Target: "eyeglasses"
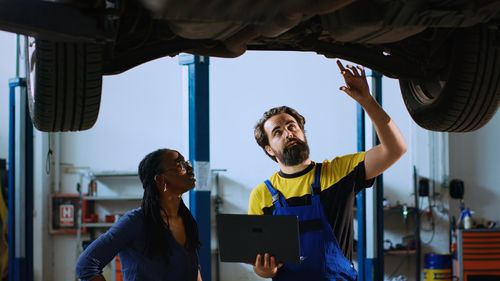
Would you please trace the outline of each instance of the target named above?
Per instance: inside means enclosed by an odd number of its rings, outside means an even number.
[[[192,166],[189,160],[181,160],[176,162],[176,167],[174,168],[170,168],[165,170],[165,172],[172,170],[174,170],[178,172],[179,174],[184,175],[186,174],[188,170],[192,168]]]

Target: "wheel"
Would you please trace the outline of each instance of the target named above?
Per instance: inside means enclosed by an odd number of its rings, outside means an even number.
[[[97,120],[100,104],[102,84],[102,49],[100,45],[88,43],[56,42],[36,38],[29,43],[30,65],[30,74],[28,78],[28,100],[31,117],[34,125],[38,130],[46,132],[71,131],[85,130],[91,128]]]
[[[448,63],[449,69],[443,71],[449,73],[446,79],[410,80],[400,80],[400,86],[405,104],[411,116],[418,125],[426,129],[434,131],[465,132],[477,130],[487,123],[494,115],[499,105],[500,99],[500,51],[495,45],[495,31],[479,26],[458,30],[454,35],[447,51],[451,53]]]

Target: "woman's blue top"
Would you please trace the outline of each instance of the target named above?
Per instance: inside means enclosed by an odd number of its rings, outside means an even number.
[[[145,255],[145,222],[144,214],[141,207],[127,212],[105,233],[100,236],[88,246],[78,259],[76,266],[76,274],[79,279],[85,281],[97,275],[102,274],[102,269],[119,253],[124,281],[176,281],[197,280],[198,272],[198,258],[196,249],[189,249],[179,244],[170,232],[165,237],[168,241],[170,252],[167,260],[160,256],[152,258]]]

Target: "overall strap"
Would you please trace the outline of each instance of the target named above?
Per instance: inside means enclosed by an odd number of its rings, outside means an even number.
[[[321,190],[320,179],[321,173],[322,163],[316,163],[315,171],[314,176],[314,180],[311,186],[311,193],[312,195],[316,195],[320,194]]]
[[[277,208],[283,207],[287,206],[286,202],[280,192],[275,189],[271,183],[270,180],[265,180],[264,182],[267,188],[271,194],[272,195],[273,205]]]

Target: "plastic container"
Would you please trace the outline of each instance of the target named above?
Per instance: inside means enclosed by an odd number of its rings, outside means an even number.
[[[444,281],[444,280],[448,281],[452,281],[452,256],[449,254],[425,253],[424,258],[424,280],[427,281]]]
[[[471,213],[469,209],[466,209],[463,220],[464,224],[464,229],[470,229],[472,228],[472,224]]]

